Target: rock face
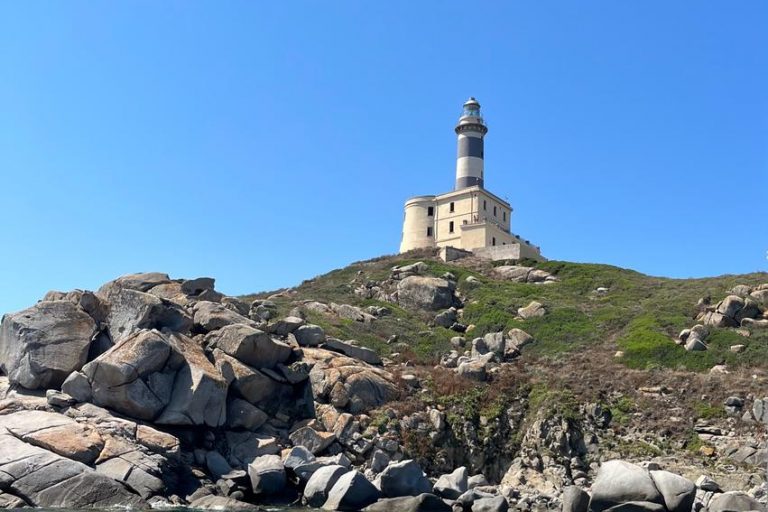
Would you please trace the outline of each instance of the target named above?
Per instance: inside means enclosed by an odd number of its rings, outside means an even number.
[[[0,425],[16,437],[27,443],[47,450],[66,458],[87,464],[93,464],[104,447],[105,442],[99,434],[93,427],[79,423],[69,417],[44,411],[20,411],[13,414],[4,416],[0,421]]]
[[[402,305],[415,308],[435,311],[448,308],[455,305],[456,299],[454,295],[455,285],[453,282],[440,278],[412,275],[401,280],[397,286],[398,302]]]
[[[140,497],[132,493],[121,484],[110,477],[101,474],[84,464],[66,458],[42,448],[25,443],[7,431],[4,427],[0,427],[0,474],[5,475],[0,481],[0,489],[22,498],[32,506],[50,508],[58,507],[67,508],[108,508],[114,506],[138,508],[146,508],[146,503]]]
[[[59,387],[71,372],[79,369],[86,363],[89,349],[92,338],[97,331],[95,321],[78,305],[66,300],[44,301],[21,312],[5,315],[0,326],[0,370],[7,374],[11,383],[16,383],[28,389]]]
[[[179,334],[144,330],[126,338],[108,351],[83,367],[82,373],[90,385],[94,403],[110,408],[136,418],[174,425],[196,425],[219,426],[223,424],[226,416],[226,403],[227,383],[214,366],[207,360],[200,347],[187,337]]]

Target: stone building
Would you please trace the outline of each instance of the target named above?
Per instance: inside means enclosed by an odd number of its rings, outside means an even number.
[[[447,193],[412,197],[406,201],[402,240],[400,248],[400,253],[419,248],[440,248],[445,259],[453,259],[469,252],[492,259],[542,259],[540,248],[510,232],[512,208],[507,202],[484,188],[484,137],[488,130],[480,112],[480,104],[472,97],[464,104],[463,112],[455,129],[458,145],[455,189]]]

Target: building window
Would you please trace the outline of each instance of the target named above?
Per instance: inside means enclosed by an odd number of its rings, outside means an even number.
[[[493,214],[495,218],[497,215],[497,208],[495,205],[493,208]]]
[[[485,199],[483,202],[483,210],[487,210],[487,203]]]
[[[432,235],[432,227],[427,227],[427,237],[431,237]]]
[[[452,202],[450,204],[450,212],[454,212],[455,210],[455,204],[456,203]]]
[[[494,236],[492,239],[492,246],[496,246],[496,239]]]
[[[502,212],[503,218],[503,220],[506,221],[506,211],[504,211]]]
[[[455,222],[451,221],[449,223],[449,232],[452,233],[454,232],[454,223]]]
[[[427,210],[427,215],[430,216],[434,216],[434,207],[430,206],[429,206]]]

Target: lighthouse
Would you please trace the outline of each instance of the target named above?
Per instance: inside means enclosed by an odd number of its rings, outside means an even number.
[[[480,113],[480,104],[474,97],[470,97],[464,104],[462,114],[455,129],[457,136],[457,153],[455,190],[475,186],[484,187],[484,137],[488,130]]]
[[[457,153],[454,190],[438,195],[423,195],[412,197],[405,202],[403,228],[400,253],[423,248],[438,248],[445,259],[471,254],[481,258],[515,260],[526,258],[539,260],[543,259],[538,247],[510,231],[512,208],[508,202],[485,188],[484,173],[484,137],[488,130],[480,111],[480,104],[473,96],[463,104],[463,109],[454,130],[457,137]]]

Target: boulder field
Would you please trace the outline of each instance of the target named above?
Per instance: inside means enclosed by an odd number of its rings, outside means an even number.
[[[30,308],[3,316],[0,335],[0,508],[151,508],[174,507],[245,510],[274,505],[321,507],[328,510],[502,512],[512,508],[524,510],[685,512],[705,508],[713,512],[765,509],[754,493],[725,492],[710,478],[694,482],[651,463],[642,466],[619,460],[606,461],[587,478],[585,433],[577,432],[563,419],[538,419],[521,438],[521,449],[566,454],[569,462],[557,485],[531,490],[540,476],[520,457],[488,477],[463,465],[439,474],[427,474],[400,437],[383,427],[378,418],[397,419],[399,414],[385,405],[420,392],[418,382],[399,372],[370,349],[327,336],[322,327],[306,322],[301,309],[281,319],[269,299],[247,303],[216,291],[211,277],[177,281],[162,273],[124,275],[95,291],[51,292]],[[442,364],[471,379],[484,380],[488,364],[514,360],[533,339],[523,331],[516,329],[475,339],[470,354]],[[416,264],[393,271],[395,298],[401,306],[433,311],[461,304],[451,279],[421,277]],[[386,308],[307,302],[304,308],[365,325],[387,315]],[[419,420],[418,412],[401,419],[438,437],[446,428],[445,413],[433,407]],[[551,282],[555,279],[513,267],[499,267],[503,277],[518,282]],[[542,308],[529,306],[520,316],[545,314]],[[376,286],[367,287],[365,293],[382,293]],[[453,316],[444,323],[457,330]],[[730,316],[733,307],[717,306]]]

